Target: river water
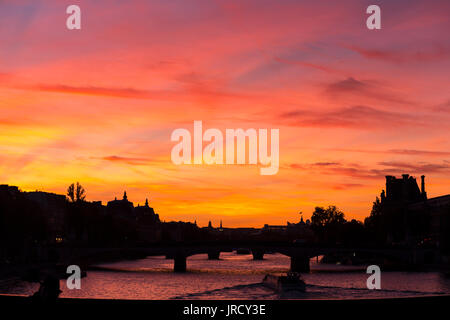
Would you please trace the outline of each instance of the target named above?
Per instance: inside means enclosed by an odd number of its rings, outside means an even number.
[[[62,297],[113,299],[341,299],[402,297],[423,295],[450,294],[450,277],[437,272],[381,272],[381,290],[367,290],[366,283],[368,276],[363,268],[350,269],[344,266],[317,264],[315,259],[311,259],[311,273],[302,275],[307,285],[305,293],[293,292],[280,295],[262,285],[261,281],[268,272],[288,272],[290,261],[288,257],[278,254],[266,254],[263,261],[253,261],[251,255],[238,255],[234,253],[222,253],[220,260],[208,260],[206,255],[196,255],[187,259],[187,273],[177,274],[172,272],[173,260],[169,260],[164,257],[148,257],[144,259],[111,263],[99,265],[97,270],[87,271],[87,277],[82,279],[80,290],[68,290],[65,281],[61,281]],[[37,290],[38,284],[11,280],[0,282],[0,293],[19,294],[30,294]]]

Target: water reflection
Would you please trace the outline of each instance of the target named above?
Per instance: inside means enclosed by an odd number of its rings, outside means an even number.
[[[88,276],[82,279],[82,290],[68,290],[62,281],[62,297],[129,299],[276,299],[280,298],[297,299],[335,299],[393,297],[432,294],[450,293],[450,279],[436,272],[425,273],[411,272],[382,272],[382,290],[367,290],[366,283],[367,275],[364,270],[342,271],[343,266],[331,266],[317,265],[316,260],[312,258],[311,273],[302,276],[307,284],[307,292],[291,294],[279,295],[261,285],[261,281],[266,273],[288,271],[290,263],[289,258],[280,254],[266,254],[264,260],[254,262],[251,255],[237,255],[233,253],[221,253],[221,260],[208,260],[206,255],[196,255],[188,259],[188,271],[184,274],[172,273],[173,261],[160,257],[149,257],[141,260],[127,261],[98,265],[96,269],[88,271]],[[30,294],[37,290],[38,285],[16,280],[0,282],[0,293]],[[329,272],[316,272],[326,268]]]

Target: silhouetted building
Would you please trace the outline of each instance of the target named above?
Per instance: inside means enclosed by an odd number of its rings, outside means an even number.
[[[140,206],[138,205],[134,210],[137,221],[143,224],[153,224],[158,223],[160,222],[159,215],[155,213],[153,208],[149,206],[148,200],[147,198],[144,206]]]
[[[420,216],[425,214],[427,230],[422,239],[419,239],[423,245],[431,244],[444,249],[445,250],[450,250],[450,195],[444,195],[409,204],[406,208],[411,216]],[[423,221],[420,220],[412,225],[417,229],[418,229]]]
[[[205,233],[201,232],[200,230],[194,223],[178,221],[179,222],[166,222],[161,224],[162,232],[162,240],[167,241],[173,241],[180,242],[188,240],[205,240]]]
[[[108,214],[114,216],[118,217],[119,216],[123,218],[129,219],[133,219],[133,221],[136,217],[134,211],[134,206],[132,202],[128,201],[127,195],[125,191],[122,199],[118,201],[116,197],[115,200],[109,201],[107,204],[107,210]]]
[[[16,186],[11,186],[3,184],[4,185],[0,185],[0,194],[2,194],[5,196],[12,197],[16,197],[20,192],[19,188]]]
[[[385,197],[382,194],[382,200],[384,198],[384,200],[392,203],[397,202],[414,202],[427,199],[425,188],[425,176],[421,177],[422,181],[421,185],[423,190],[420,190],[417,183],[416,178],[403,173],[402,178],[397,178],[393,176],[386,176],[386,192]]]
[[[386,176],[386,192],[384,189],[381,194],[381,202],[382,214],[387,233],[387,243],[402,243],[412,245],[422,245],[426,243],[434,245],[438,247],[443,245],[449,247],[448,233],[449,229],[450,205],[450,195],[446,195],[428,199],[425,189],[425,176],[421,175],[421,186],[420,190],[415,178],[404,173],[401,178],[396,178],[392,176]]]
[[[292,240],[312,240],[314,234],[310,227],[310,222],[308,219],[305,223],[302,216],[301,219],[298,223],[291,223],[289,222],[285,225],[273,225],[265,224],[262,230],[263,234],[271,236],[277,236],[286,238]]]
[[[28,199],[32,201],[37,204],[44,213],[47,220],[47,230],[49,234],[49,240],[59,242],[63,240],[65,232],[65,221],[67,213],[67,203],[65,195],[60,195],[53,193],[38,191],[32,192],[24,192],[24,196]]]

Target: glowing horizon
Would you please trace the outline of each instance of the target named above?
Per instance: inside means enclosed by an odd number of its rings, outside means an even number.
[[[426,187],[429,198],[450,193],[450,78],[449,1],[377,1],[382,9],[382,30],[370,31],[365,26],[365,10],[370,1],[267,1],[227,1],[189,2],[180,1],[136,1],[125,3],[102,1],[76,1],[82,10],[82,29],[69,31],[65,26],[67,3],[54,4],[48,1],[1,1],[0,11],[0,184],[16,185],[26,191],[39,190],[64,194],[69,183],[78,181],[86,188],[88,201],[108,201],[127,193],[131,202],[143,204],[147,198],[163,220],[197,221],[202,227],[211,219],[214,225],[261,227],[264,223],[283,224],[299,220],[299,210],[308,219],[315,206],[337,205],[351,219],[362,220],[369,215],[372,203],[384,187],[384,175],[426,175]],[[171,161],[171,132],[178,127],[192,129],[194,120],[202,120],[204,128],[280,128],[280,169],[275,176],[261,176],[255,165],[174,165]]]

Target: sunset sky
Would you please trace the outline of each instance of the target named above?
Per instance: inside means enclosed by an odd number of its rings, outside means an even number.
[[[265,223],[278,224],[297,221],[301,210],[308,219],[315,206],[337,205],[348,217],[362,220],[370,213],[371,203],[384,187],[386,175],[412,174],[417,177],[425,173],[428,197],[450,194],[450,0],[400,1],[203,0],[117,1],[43,1],[1,0],[0,5],[0,184],[18,185],[21,189],[64,193],[70,183],[78,181],[86,188],[88,200],[110,201],[126,192],[130,201],[143,204],[147,198],[163,220],[197,221],[202,227],[211,219],[215,226],[223,219],[224,226],[261,226]],[[171,132],[179,127],[193,130],[193,120],[202,120],[204,128],[280,129],[280,169],[277,175],[261,176],[256,165],[174,165],[171,160]],[[367,30],[365,9],[372,3],[381,6],[381,30]],[[81,30],[67,30],[66,6],[77,3],[81,8]]]

